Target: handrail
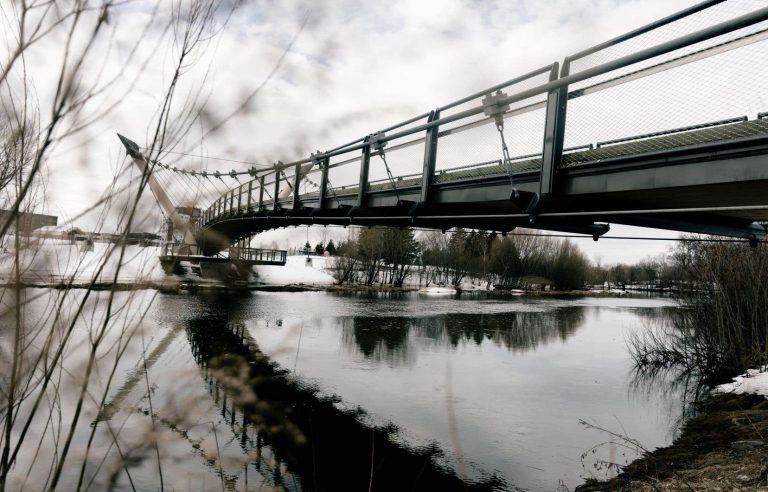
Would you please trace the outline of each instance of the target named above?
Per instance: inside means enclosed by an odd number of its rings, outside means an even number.
[[[663,26],[679,20],[719,4],[723,3],[728,0],[707,0],[666,17],[653,22],[629,32],[616,37],[583,50],[567,57],[566,60],[570,61],[574,61],[585,57],[607,48],[611,47],[651,31]]]

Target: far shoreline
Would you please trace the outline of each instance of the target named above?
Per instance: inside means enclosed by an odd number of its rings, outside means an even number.
[[[262,284],[239,282],[220,282],[216,281],[200,282],[180,282],[172,279],[159,282],[153,281],[129,282],[61,282],[53,283],[26,281],[18,283],[6,281],[0,284],[1,288],[26,288],[61,290],[72,289],[102,291],[120,291],[157,290],[164,293],[175,293],[230,290],[245,291],[284,292],[324,292],[347,293],[402,293],[417,292],[424,286],[360,285],[312,284],[293,283],[289,284]],[[455,297],[467,294],[482,294],[501,297],[621,297],[674,296],[674,291],[664,290],[592,290],[588,289],[574,290],[476,289],[467,289],[455,288],[457,292],[453,295],[442,295],[438,297]]]

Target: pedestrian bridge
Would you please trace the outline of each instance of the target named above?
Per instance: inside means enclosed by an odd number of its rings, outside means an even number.
[[[755,244],[767,235],[762,221],[768,221],[768,80],[763,73],[768,60],[768,6],[751,0],[710,0],[564,59],[326,151],[318,151],[302,159],[258,169],[215,174],[173,170],[204,179],[249,177],[216,199],[193,221],[192,234],[206,256],[265,230],[308,224],[415,226],[440,229],[461,227],[503,232],[519,227],[587,234],[599,239],[614,223],[744,238]],[[141,153],[127,145],[132,156],[141,160]]]

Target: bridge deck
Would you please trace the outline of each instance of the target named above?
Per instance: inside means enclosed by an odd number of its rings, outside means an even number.
[[[718,124],[714,123],[708,127],[689,130],[670,130],[668,134],[648,137],[629,137],[623,142],[612,144],[604,144],[598,143],[596,148],[564,153],[561,166],[563,170],[598,164],[606,160],[632,156],[642,156],[651,150],[658,152],[734,140],[734,136],[745,138],[756,136],[768,136],[768,119],[741,121],[736,123]],[[435,175],[434,184],[438,185],[487,178],[507,177],[510,171],[514,174],[523,174],[541,171],[542,156],[528,157],[513,157],[506,165],[502,165],[500,160],[495,162],[476,164],[441,170]],[[396,177],[394,184],[396,189],[402,191],[412,190],[421,186],[422,178],[421,174],[414,176]],[[360,187],[356,185],[335,188],[335,198],[348,198],[357,196]],[[371,193],[395,190],[389,180],[370,183],[366,190]],[[319,192],[302,193],[299,198],[303,202],[319,199]],[[284,200],[278,200],[278,204],[291,209],[292,197]],[[264,208],[272,208],[274,204],[273,200],[264,200]],[[334,195],[326,194],[327,198],[334,198]]]
[[[301,224],[351,224],[414,225],[437,228],[461,227],[506,230],[522,226],[600,235],[606,231],[592,221],[601,221],[685,231],[748,237],[762,232],[749,225],[754,221],[768,220],[768,211],[764,205],[768,186],[768,118],[668,131],[661,135],[633,137],[617,143],[602,143],[596,148],[564,153],[562,167],[563,193],[544,207],[536,224],[529,224],[527,213],[509,199],[510,186],[507,167],[497,162],[466,166],[437,172],[434,179],[435,200],[415,216],[410,207],[396,207],[398,199],[418,203],[422,175],[395,179],[396,191],[388,180],[369,184],[366,195],[368,206],[357,208],[358,186],[343,187],[327,193],[323,210],[318,210],[319,194],[315,192],[299,195],[299,209],[293,210],[293,197],[279,201],[276,208],[271,200],[264,201],[261,211],[250,207],[236,207],[214,217],[197,230],[208,253],[224,248],[226,242],[265,230]],[[538,186],[542,157],[510,158],[516,187],[524,192],[536,192]],[[611,211],[713,206],[740,206],[757,205],[753,210],[726,210],[716,213],[682,213],[642,216],[634,213],[616,214]],[[543,219],[546,214],[585,214],[580,217]]]

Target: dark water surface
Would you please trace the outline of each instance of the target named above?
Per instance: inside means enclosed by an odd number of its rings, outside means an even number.
[[[653,298],[491,299],[480,295],[455,298],[427,298],[416,294],[360,296],[323,293],[235,293],[212,295],[167,295],[146,291],[115,316],[141,322],[142,329],[129,342],[107,392],[107,405],[84,412],[83,435],[75,437],[73,464],[82,459],[88,432],[97,427],[85,474],[94,490],[111,485],[117,490],[158,490],[161,476],[166,490],[252,490],[272,486],[289,490],[556,490],[560,484],[572,489],[586,477],[611,473],[596,460],[624,463],[634,455],[617,438],[579,423],[580,419],[640,441],[647,449],[670,443],[681,412],[681,394],[658,383],[637,385],[626,343],[627,337],[670,315],[672,302]],[[64,474],[64,490],[77,483],[79,464]],[[109,374],[103,370],[93,379],[103,389]],[[21,484],[27,469],[21,466],[14,480]],[[46,440],[42,422],[34,437]],[[76,347],[72,355],[73,372],[77,370]],[[26,488],[35,489],[33,479],[26,478]],[[157,449],[147,445],[157,436]]]

